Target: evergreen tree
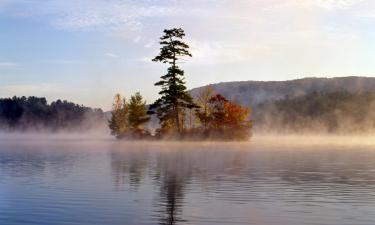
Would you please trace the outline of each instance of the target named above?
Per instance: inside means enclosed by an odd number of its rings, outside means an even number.
[[[107,122],[109,122],[109,127],[111,131],[111,134],[117,137],[119,137],[123,135],[127,132],[128,128],[128,106],[125,99],[122,98],[120,94],[116,94],[115,97],[113,105],[111,115],[111,119]]]
[[[136,95],[131,96],[130,100],[128,104],[129,115],[128,118],[129,127],[135,130],[137,130],[142,129],[139,127],[150,119],[148,115],[147,114],[146,105],[146,101],[144,101],[142,96],[141,96],[139,92],[138,92],[134,94]]]
[[[193,100],[189,93],[187,92],[184,79],[184,72],[177,64],[181,58],[187,56],[191,57],[192,55],[188,52],[189,46],[185,43],[182,40],[185,35],[184,30],[180,28],[164,29],[164,34],[160,39],[161,46],[159,55],[154,58],[153,61],[165,63],[170,65],[165,75],[161,76],[161,80],[154,85],[161,86],[162,90],[158,93],[162,96],[149,108],[155,111],[161,123],[162,130],[168,128],[173,129],[179,133],[181,133],[183,129],[182,118],[182,114],[188,106],[194,105]]]

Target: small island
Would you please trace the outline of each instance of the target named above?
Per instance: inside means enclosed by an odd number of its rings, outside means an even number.
[[[119,94],[116,94],[113,105],[109,122],[110,133],[119,139],[170,140],[212,140],[241,141],[250,139],[252,123],[249,119],[250,108],[239,105],[227,99],[219,93],[215,93],[209,85],[204,89],[194,98],[190,94],[187,90],[184,79],[185,74],[178,64],[185,57],[193,57],[189,50],[189,45],[182,41],[186,33],[181,28],[165,29],[164,34],[160,39],[160,53],[152,61],[159,62],[169,65],[167,71],[155,85],[161,87],[160,96],[154,103],[148,106],[139,92],[135,93],[128,101]],[[153,132],[146,128],[145,124],[155,115],[159,122],[159,127]]]

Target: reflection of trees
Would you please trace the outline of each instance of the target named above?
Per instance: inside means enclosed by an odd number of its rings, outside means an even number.
[[[191,164],[191,159],[184,154],[184,152],[163,152],[157,155],[157,159],[154,178],[156,182],[160,184],[160,198],[156,206],[160,223],[168,225],[176,224],[181,221],[183,221],[181,217],[184,198],[184,189],[186,185],[189,181],[191,177],[192,173]]]
[[[158,216],[161,224],[175,224],[182,220],[179,216],[182,211],[183,199],[184,195],[183,192],[184,186],[184,182],[175,175],[167,175],[163,180],[160,189],[160,199],[156,207],[157,207]]]
[[[340,196],[342,192],[346,195],[354,194],[357,198],[361,193],[352,192],[353,186],[374,185],[374,175],[370,173],[374,168],[373,163],[375,155],[364,152],[357,154],[340,150],[321,151],[304,149],[299,151],[298,149],[288,150],[283,149],[277,150],[247,150],[222,148],[223,150],[218,149],[217,145],[201,146],[197,149],[187,144],[172,150],[161,149],[154,147],[150,150],[141,149],[112,153],[112,167],[116,176],[115,185],[121,184],[121,177],[126,177],[132,183],[151,185],[157,197],[153,198],[154,215],[161,225],[181,224],[186,223],[184,213],[191,199],[186,199],[191,190],[211,193],[217,201],[224,201],[238,204],[268,200],[278,200],[315,201],[314,197],[318,195],[333,195]],[[197,205],[201,199],[197,199]],[[176,147],[171,144],[170,148]]]
[[[117,188],[128,183],[132,187],[138,187],[141,183],[148,179],[159,189],[154,204],[156,217],[159,221],[159,223],[164,225],[179,224],[184,221],[182,213],[183,211],[185,191],[187,186],[193,178],[201,181],[202,184],[212,181],[216,182],[216,175],[221,174],[227,174],[231,176],[236,176],[244,172],[245,161],[242,153],[224,152],[218,152],[214,150],[202,151],[194,151],[189,147],[168,151],[157,149],[153,149],[153,151],[149,151],[144,147],[139,147],[125,150],[115,150],[111,152],[111,164],[114,184]]]
[[[357,197],[362,194],[352,191],[354,186],[369,185],[375,185],[374,175],[370,173],[375,167],[372,162],[375,158],[375,154],[367,152],[356,153],[339,150],[320,151],[303,149],[303,150],[257,150],[253,151],[230,149],[219,150],[217,145],[199,146],[198,150],[188,145],[171,150],[159,149],[154,147],[150,150],[141,149],[112,153],[112,165],[118,175],[114,182],[121,183],[118,178],[127,177],[130,182],[152,185],[156,197],[153,199],[154,215],[161,225],[182,224],[186,223],[186,208],[190,202],[187,196],[191,189],[212,194],[217,201],[224,201],[238,204],[268,200],[277,200],[316,201],[314,197],[322,194],[339,196],[352,194]]]
[[[145,170],[147,166],[147,155],[145,151],[134,149],[136,150],[116,151],[111,151],[111,162],[112,174],[114,181],[115,187],[119,188],[121,184],[124,184],[128,182],[131,188],[137,189],[140,186],[142,179],[145,175]]]
[[[187,221],[182,218],[185,192],[192,179],[203,185],[212,182],[216,183],[217,177],[225,174],[229,177],[236,177],[244,173],[244,168],[246,165],[246,158],[242,157],[244,152],[240,151],[231,152],[223,151],[217,151],[216,146],[199,146],[202,150],[197,150],[188,145],[172,151],[160,151],[156,157],[156,165],[153,171],[154,175],[153,177],[160,187],[159,200],[156,206],[160,224],[164,225],[181,224]]]
[[[126,176],[130,183],[138,184],[146,177],[158,187],[156,207],[161,224],[172,224],[182,220],[182,211],[186,189],[192,179],[194,179],[194,184],[199,184],[203,190],[213,192],[220,192],[219,198],[231,201],[256,198],[256,193],[261,192],[277,193],[285,188],[292,188],[307,194],[320,190],[313,188],[317,185],[326,184],[330,186],[334,185],[339,192],[354,186],[375,185],[375,175],[368,172],[374,169],[373,163],[375,155],[368,151],[359,151],[360,154],[353,154],[353,152],[340,150],[322,150],[292,149],[243,151],[239,147],[237,151],[232,145],[228,150],[225,146],[220,150],[217,145],[198,146],[198,150],[188,144],[171,151],[153,146],[152,151],[136,150],[125,153],[119,158],[116,152],[112,163],[116,176],[115,183],[120,184]],[[232,193],[242,193],[236,196]],[[175,147],[171,144],[170,148]]]
[[[137,149],[122,151],[111,151],[111,165],[114,181],[114,185],[118,188],[127,183],[132,187],[138,188],[147,175],[147,173],[150,177],[159,188],[159,192],[155,206],[156,217],[160,222],[160,224],[175,224],[179,221],[183,220],[179,217],[182,212],[183,199],[184,195],[183,193],[185,185],[189,179],[192,171],[190,167],[189,158],[184,155],[177,152],[159,152],[159,154],[155,156],[156,161],[150,161],[149,154],[154,154],[142,148],[137,148]],[[146,168],[150,169],[146,174]]]

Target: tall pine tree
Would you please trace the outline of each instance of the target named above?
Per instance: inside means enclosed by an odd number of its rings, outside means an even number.
[[[161,80],[154,85],[161,86],[161,90],[159,93],[161,96],[155,103],[151,105],[151,110],[156,113],[160,121],[162,129],[171,128],[180,133],[183,131],[183,114],[185,109],[194,105],[193,100],[189,93],[187,92],[184,79],[184,71],[177,65],[179,60],[180,60],[184,57],[190,57],[192,56],[188,50],[189,46],[185,43],[182,40],[185,35],[184,30],[180,28],[164,29],[164,34],[160,39],[161,41],[159,42],[161,46],[159,55],[154,58],[153,61],[165,63],[170,65],[165,75],[161,76]]]

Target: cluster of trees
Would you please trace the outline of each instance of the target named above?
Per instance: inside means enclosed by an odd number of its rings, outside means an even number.
[[[181,28],[173,28],[175,29],[164,30],[164,34],[160,39],[161,48],[159,54],[152,60],[154,61],[169,65],[167,72],[155,85],[161,87],[160,96],[156,101],[147,108],[145,103],[139,93],[131,97],[131,101],[128,103],[118,95],[116,95],[111,118],[109,125],[113,135],[118,137],[131,136],[144,137],[151,134],[141,126],[150,119],[146,116],[146,112],[150,115],[154,115],[158,118],[160,126],[155,132],[154,138],[167,138],[208,139],[246,140],[250,137],[251,122],[248,118],[250,113],[249,109],[236,104],[228,100],[219,94],[213,93],[212,89],[208,88],[202,91],[195,101],[189,93],[185,85],[184,76],[184,71],[180,68],[178,64],[183,58],[192,56],[189,50],[189,45],[183,42],[185,34]],[[132,99],[138,97],[139,101],[133,105],[137,108],[137,113],[132,112],[131,105]],[[138,121],[135,127],[133,121]]]
[[[200,107],[196,112],[196,116],[198,119],[200,125],[202,126],[195,129],[194,133],[207,138],[216,138],[247,140],[251,134],[250,131],[252,125],[250,120],[248,119],[250,112],[249,108],[243,107],[228,100],[220,94],[214,94],[210,95],[209,93],[213,93],[212,89],[208,87],[199,94],[197,103]],[[207,98],[205,97],[210,96]]]
[[[138,91],[135,95],[131,96],[130,100],[128,101],[119,94],[116,94],[114,101],[113,107],[111,113],[111,117],[109,121],[109,127],[111,130],[111,134],[116,136],[118,138],[145,138],[150,136],[150,134],[147,130],[143,128],[143,124],[147,122],[151,118],[147,115],[146,102],[143,98]]]
[[[326,93],[316,92],[307,95],[294,98],[288,98],[281,100],[271,102],[267,102],[259,105],[255,114],[253,114],[253,119],[256,123],[255,128],[260,131],[270,131],[283,133],[290,132],[311,132],[346,133],[354,133],[375,132],[375,92],[360,92],[352,93],[344,91],[338,92],[330,92]]]
[[[50,104],[48,104],[46,99],[32,96],[28,97],[15,97],[9,98],[0,98],[0,128],[7,130],[21,131],[33,129],[34,130],[45,129],[54,131],[62,129],[66,129],[87,130],[96,125],[98,121],[103,120],[103,112],[99,109],[93,109],[65,101],[59,100],[55,101]]]

